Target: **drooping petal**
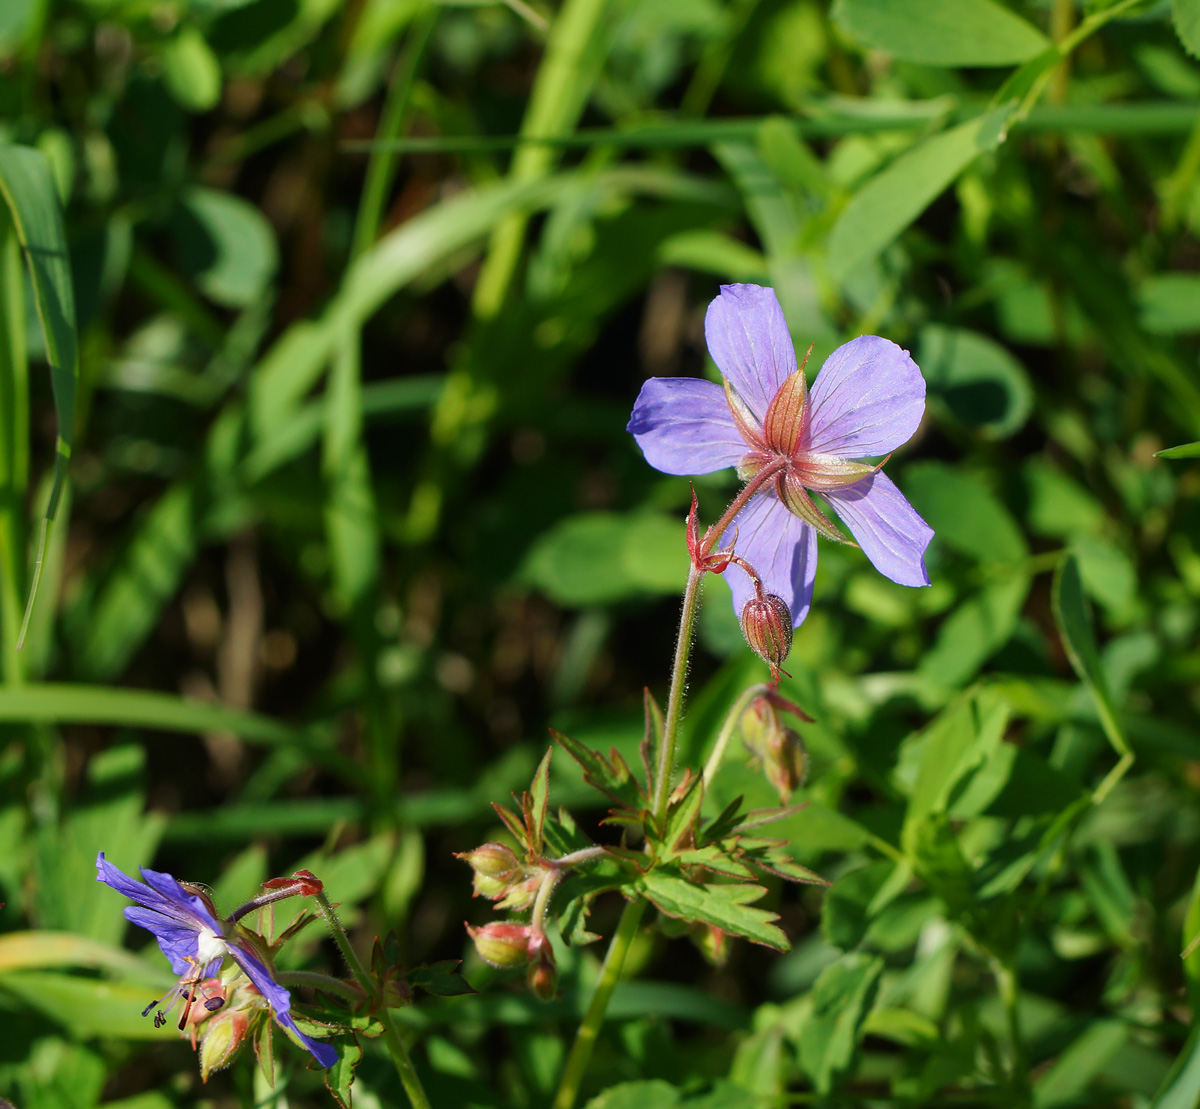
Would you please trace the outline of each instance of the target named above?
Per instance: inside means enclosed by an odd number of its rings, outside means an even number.
[[[883,472],[877,472],[855,484],[840,489],[826,491],[824,495],[877,569],[893,581],[906,586],[925,586],[931,583],[922,557],[934,533],[892,481]]]
[[[736,428],[721,386],[708,381],[690,378],[652,378],[645,382],[636,401],[627,429],[635,438],[650,464],[664,473],[683,475],[707,473],[733,465],[750,449]]]
[[[784,315],[773,289],[749,284],[722,285],[720,295],[711,302],[706,315],[705,330],[708,349],[715,363],[749,407],[761,424],[777,391],[797,368],[795,353]]]
[[[808,423],[804,446],[809,451],[853,458],[883,455],[906,443],[916,430],[924,412],[926,389],[923,377],[910,355],[896,344],[878,336],[862,336],[841,346],[825,361],[808,396]]]
[[[290,992],[276,982],[266,966],[249,947],[241,944],[231,943],[228,950],[234,960],[268,1002],[278,1022],[303,1046],[310,1052],[322,1067],[331,1067],[337,1060],[337,1051],[332,1045],[313,1039],[299,1030],[290,1014]]]
[[[810,605],[817,562],[817,532],[791,513],[772,493],[763,493],[753,497],[737,516],[725,539],[731,538],[736,528],[736,553],[750,563],[762,578],[765,592],[782,597],[792,613],[793,626],[799,626],[806,616]],[[749,575],[735,565],[730,565],[725,574],[732,591],[735,611],[740,616],[745,604],[756,595]]]

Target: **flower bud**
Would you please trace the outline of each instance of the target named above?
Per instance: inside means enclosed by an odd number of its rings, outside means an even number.
[[[469,852],[456,854],[457,858],[464,859],[474,870],[473,888],[476,895],[495,900],[505,895],[515,879],[520,878],[523,869],[519,860],[513,851],[503,844],[489,842]]]
[[[755,700],[741,718],[740,727],[743,743],[762,765],[769,781],[779,791],[781,803],[785,803],[805,779],[807,768],[807,753],[800,735],[793,729],[782,724],[775,706],[769,698],[763,697]],[[800,712],[795,706],[791,706],[793,711]]]
[[[499,968],[525,967],[530,961],[530,946],[533,936],[531,926],[507,922],[494,922],[478,928],[467,925],[467,929],[481,958],[492,966]]]
[[[220,1013],[207,1022],[200,1048],[200,1067],[202,1079],[205,1083],[211,1073],[228,1066],[245,1040],[249,1026],[251,1013],[245,1010],[227,1010]]]
[[[768,780],[779,792],[781,803],[785,803],[804,781],[807,773],[807,751],[799,734],[792,728],[780,728],[770,737],[763,761]]]
[[[557,972],[552,948],[548,939],[544,933],[540,933],[531,940],[530,951],[533,961],[527,973],[527,983],[531,991],[541,1001],[552,1001],[557,994]]]
[[[787,605],[779,596],[764,593],[760,598],[752,599],[744,606],[741,617],[742,631],[749,645],[770,667],[773,679],[777,681],[781,672],[781,666],[790,651],[793,636],[792,617]]]

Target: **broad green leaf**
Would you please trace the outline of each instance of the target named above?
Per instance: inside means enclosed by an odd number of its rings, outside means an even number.
[[[1176,32],[1188,52],[1196,57],[1200,57],[1200,2],[1196,0],[1172,0],[1172,18]]]
[[[830,944],[847,951],[859,946],[874,917],[902,892],[911,877],[911,871],[907,866],[886,860],[880,860],[850,871],[837,879],[826,894],[821,921],[822,931]]]
[[[158,692],[64,683],[42,683],[23,687],[0,689],[0,723],[77,723],[104,724],[184,733],[229,732],[252,742],[286,744],[306,741],[300,731],[266,717],[225,707],[214,703],[188,700]]]
[[[799,1034],[799,1055],[801,1067],[821,1094],[830,1094],[839,1076],[850,1070],[863,1024],[873,1005],[878,983],[884,965],[881,959],[852,952],[823,970],[812,989],[812,1009]]]
[[[560,604],[571,606],[598,605],[650,594],[680,592],[686,581],[687,567],[686,543],[681,522],[659,514],[598,512],[566,517],[535,541],[525,561],[523,576]]]
[[[245,307],[263,295],[278,266],[278,250],[273,229],[259,210],[235,194],[213,189],[194,187],[185,192],[172,218],[171,229],[183,264],[193,276],[201,290],[212,300],[229,307]]]
[[[895,774],[898,783],[909,786],[910,797],[905,820],[919,820],[931,813],[943,813],[950,807],[956,788],[963,779],[991,755],[1001,740],[1009,719],[1009,707],[1001,697],[982,692],[958,701],[941,713],[927,729],[904,742]]]
[[[681,1104],[681,1095],[679,1090],[663,1080],[650,1080],[623,1083],[610,1087],[601,1094],[587,1102],[586,1109],[668,1109]]]
[[[1200,442],[1194,442],[1165,449],[1156,453],[1156,457],[1160,457],[1168,459],[1193,458],[1200,457]]]
[[[47,972],[22,971],[0,975],[0,990],[14,995],[32,1010],[44,1014],[79,1037],[101,1036],[122,1039],[164,1042],[179,1041],[180,1035],[173,1021],[169,1021],[161,1028],[156,1028],[154,1020],[142,1017],[142,1012],[155,994],[147,995],[146,984],[114,983],[99,979]]]
[[[34,302],[50,369],[58,427],[53,483],[47,502],[19,641],[23,639],[38,590],[48,528],[56,516],[73,444],[78,366],[74,293],[64,223],[52,170],[44,155],[33,149],[0,143],[0,191],[8,207],[31,279]]]
[[[38,828],[35,837],[34,870],[38,919],[49,926],[77,932],[116,945],[126,930],[121,914],[125,900],[96,879],[95,861],[99,850],[123,870],[136,875],[136,867],[150,863],[164,823],[161,813],[145,813],[144,782],[145,751],[140,745],[124,743],[97,754],[89,761],[87,789],[58,825],[46,824]]]
[[[969,330],[930,324],[920,331],[917,360],[926,379],[931,399],[936,398],[956,421],[989,437],[1002,438],[1013,434],[1025,424],[1032,408],[1033,391],[1024,368],[1005,348],[986,336]]]
[[[120,675],[158,621],[163,606],[177,593],[182,578],[197,556],[200,485],[195,482],[179,482],[167,488],[140,520],[90,607],[79,648],[80,670],[87,679],[111,679]]]
[[[1200,1102],[1200,1025],[1194,1024],[1182,1049],[1150,1106],[1150,1109],[1195,1109]]]
[[[1123,1022],[1116,1020],[1105,1020],[1092,1023],[1059,1057],[1035,1085],[1033,1103],[1035,1109],[1051,1109],[1056,1106],[1077,1104],[1087,1094],[1088,1086],[1128,1038],[1129,1030]]]
[[[1145,277],[1138,290],[1139,321],[1142,328],[1152,333],[1167,335],[1200,332],[1200,276],[1189,273],[1161,273]]]
[[[657,868],[644,875],[637,886],[649,900],[666,915],[687,921],[710,924],[731,934],[783,951],[791,948],[787,936],[772,922],[778,919],[777,914],[750,906],[766,893],[763,887],[747,883],[712,883],[699,887],[676,874]]]
[[[169,967],[151,965],[117,947],[77,934],[40,929],[33,931],[11,932],[0,937],[0,978],[13,971],[73,967],[100,969],[124,973],[129,976],[164,980],[170,977]]]
[[[203,112],[212,109],[219,102],[222,85],[222,76],[219,62],[201,33],[194,26],[182,24],[164,46],[162,54],[163,74],[166,86],[179,104],[190,111]]]
[[[832,17],[852,37],[866,45],[909,61],[938,66],[1005,66],[1033,59],[1050,44],[1041,32],[996,0],[836,0]]]
[[[829,237],[827,253],[830,274],[841,284],[860,267],[879,255],[931,204],[980,153],[993,149],[1004,141],[1013,106],[1006,105],[923,141],[868,181],[852,198],[841,213]]]
[[[1030,576],[1015,571],[1009,576],[988,584],[975,595],[960,603],[939,627],[935,644],[922,656],[917,673],[934,684],[952,689],[965,684],[990,657],[1008,642],[1014,633],[1030,587]]]
[[[934,543],[948,546],[983,563],[1007,563],[1020,561],[1028,556],[1028,546],[1017,524],[1001,500],[979,477],[964,469],[937,462],[924,462],[908,466],[901,483],[908,498],[936,532]]]
[[[1116,750],[1125,756],[1130,749],[1109,692],[1086,605],[1077,560],[1069,554],[1060,564],[1055,574],[1053,590],[1053,608],[1064,648],[1075,672],[1092,694],[1106,735]]]
[[[1096,533],[1104,530],[1108,517],[1103,505],[1090,491],[1059,467],[1043,457],[1037,456],[1028,461],[1022,472],[1028,489],[1029,503],[1027,517],[1030,530],[1038,535],[1077,538],[1083,533]]]

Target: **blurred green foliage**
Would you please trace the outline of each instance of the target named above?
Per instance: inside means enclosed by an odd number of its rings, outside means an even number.
[[[796,859],[836,881],[770,893],[795,950],[781,959],[743,943],[723,969],[652,931],[639,937],[585,1089],[597,1108],[807,1103],[1194,1106],[1200,1096],[1200,1040],[1188,1031],[1200,992],[1200,954],[1179,955],[1200,929],[1197,600],[1200,595],[1200,4],[1185,0],[588,0],[434,3],[412,0],[5,0],[0,6],[0,980],[0,1093],[22,1109],[325,1104],[321,1079],[287,1058],[274,1093],[237,1065],[201,1089],[187,1048],[137,1015],[164,973],[158,955],[124,956],[119,900],[92,880],[94,853],[211,883],[227,906],[302,865],[319,874],[360,940],[396,927],[411,962],[462,957],[480,995],[430,1001],[404,1013],[434,1105],[545,1106],[598,965],[594,947],[562,950],[563,997],[542,1005],[473,960],[460,922],[479,917],[458,852],[501,833],[487,803],[524,786],[546,747],[546,724],[636,761],[643,685],[662,693],[674,631],[689,484],[647,468],[623,426],[645,376],[710,373],[700,320],[720,281],[774,285],[798,344],[819,361],[848,336],[879,332],[913,349],[930,385],[927,422],[888,470],[935,529],[927,591],[892,586],[856,551],[823,547],[812,614],[798,632],[784,692],[809,710],[810,780],[785,828]],[[685,745],[695,766],[734,695],[761,676],[717,580],[703,610]],[[739,751],[716,779],[709,804],[772,805],[773,791]],[[577,770],[557,751],[551,790],[601,843],[612,840]],[[355,1089],[363,1104],[403,1102],[385,1059],[367,1053]],[[706,520],[735,492],[727,473],[696,482]],[[327,965],[332,955],[312,931],[288,951],[296,967]],[[608,934],[619,906],[600,899],[588,927]],[[37,564],[42,573],[23,648],[16,646]]]

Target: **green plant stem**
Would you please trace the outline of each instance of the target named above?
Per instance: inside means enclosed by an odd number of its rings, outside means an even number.
[[[384,1041],[413,1109],[431,1109],[431,1105],[379,987],[362,963],[338,920],[326,894],[322,892],[315,896],[320,912],[354,977],[376,1006],[378,1016],[384,1028]]]
[[[626,903],[606,956],[588,1008],[577,1032],[552,1105],[552,1109],[571,1109],[574,1105],[609,1003],[625,960],[644,913],[645,902],[639,900]]]
[[[362,992],[342,979],[316,972],[302,971],[275,972],[275,979],[282,985],[307,987],[326,991],[354,1001],[361,1001]]]
[[[704,789],[708,788],[720,764],[729,741],[743,714],[756,698],[768,692],[771,687],[760,682],[745,690],[731,708],[724,720],[716,741],[703,770]]]
[[[658,754],[652,813],[659,821],[665,815],[670,794],[670,781],[682,712],[689,657],[703,576],[703,572],[692,565],[684,593],[679,631],[677,639],[662,740]]]
[[[1020,992],[1015,972],[1009,963],[995,959],[993,969],[998,989],[1005,1011],[1009,1029],[1012,1053],[1010,1065],[1010,1083],[1012,1094],[1011,1105],[1016,1109],[1030,1104],[1031,1098],[1028,1071],[1028,1060],[1020,1025],[1019,1014]]]
[[[0,205],[0,390],[0,683],[17,684],[22,680],[24,669],[18,646],[22,607],[21,586],[26,579],[24,534],[25,498],[28,486],[29,444],[28,378],[25,343],[25,308],[22,265],[16,230],[6,206]]]

